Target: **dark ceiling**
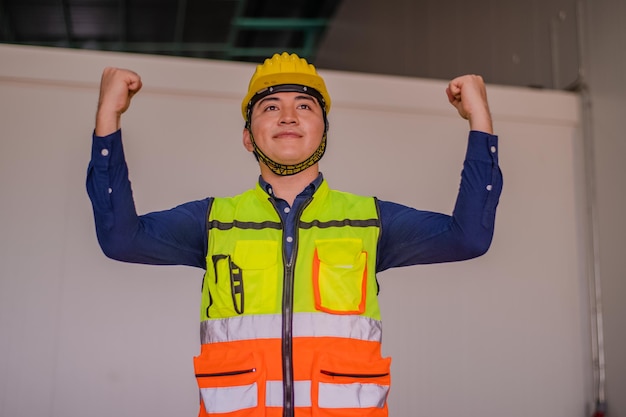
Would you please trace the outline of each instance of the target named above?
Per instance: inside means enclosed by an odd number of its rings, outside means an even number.
[[[313,61],[320,40],[342,0],[87,0],[0,0],[0,42],[5,43],[171,55],[215,59],[259,62],[276,52],[289,51]]]

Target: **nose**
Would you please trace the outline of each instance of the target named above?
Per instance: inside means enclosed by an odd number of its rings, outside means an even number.
[[[295,110],[290,108],[283,108],[285,109],[281,109],[281,112],[279,122],[282,125],[297,124],[298,122],[297,116]]]

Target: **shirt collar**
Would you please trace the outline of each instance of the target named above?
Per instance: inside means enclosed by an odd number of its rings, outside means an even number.
[[[323,180],[323,174],[320,172],[314,181],[312,182],[306,187],[303,190],[298,196],[310,196],[314,194],[317,190],[321,184]],[[275,197],[273,191],[271,184],[265,181],[262,176],[259,176],[259,183],[262,189],[266,191],[269,196]]]

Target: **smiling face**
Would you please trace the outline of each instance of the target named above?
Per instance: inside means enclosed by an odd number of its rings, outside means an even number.
[[[270,159],[281,164],[290,165],[295,165],[309,158],[319,147],[323,137],[325,126],[323,112],[318,101],[310,95],[294,92],[280,92],[264,97],[253,105],[250,121],[250,127],[257,147]],[[254,145],[248,129],[244,129],[243,136],[243,142],[246,149],[254,153]]]

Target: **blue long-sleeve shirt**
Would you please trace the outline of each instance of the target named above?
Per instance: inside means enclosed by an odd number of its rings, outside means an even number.
[[[378,247],[377,272],[393,267],[464,260],[481,255],[489,248],[493,236],[496,208],[502,188],[502,177],[498,162],[498,137],[482,132],[470,131],[457,202],[452,215],[419,210],[387,201],[378,201],[381,224],[381,235]],[[137,216],[124,155],[121,130],[104,137],[93,136],[92,153],[87,174],[87,190],[92,202],[98,240],[106,256],[122,261],[147,264],[184,265],[206,268],[207,236],[207,212],[211,198],[189,202],[168,210]],[[287,251],[291,250],[290,242],[296,229],[295,214],[299,205],[315,192],[322,180],[321,175],[297,196],[291,208],[285,200],[275,199],[286,230],[284,238]],[[260,184],[273,199],[271,186],[260,178]]]

